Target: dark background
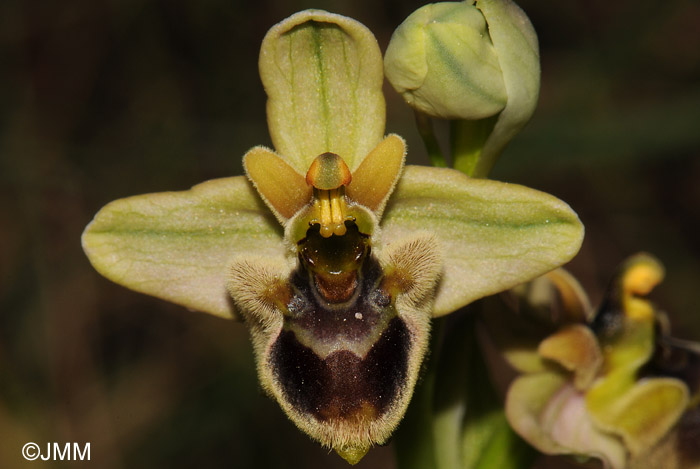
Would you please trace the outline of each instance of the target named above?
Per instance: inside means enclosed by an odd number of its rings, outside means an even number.
[[[262,396],[256,380],[251,349],[244,326],[200,314],[123,289],[98,276],[80,250],[80,234],[97,210],[112,199],[141,193],[185,189],[206,179],[241,174],[241,157],[252,145],[270,144],[265,123],[265,97],[257,73],[258,46],[268,28],[297,10],[314,7],[352,16],[373,29],[384,51],[393,29],[421,3],[413,1],[261,1],[105,0],[40,1],[2,0],[0,12],[0,468],[50,467],[52,463],[25,463],[20,452],[24,442],[91,442],[92,460],[69,467],[130,468],[346,468],[347,464],[297,431],[274,402]],[[521,0],[540,36],[543,73],[540,106],[525,131],[510,145],[492,174],[492,178],[525,184],[563,198],[578,212],[588,231],[581,253],[569,266],[597,302],[615,267],[624,257],[644,249],[655,254],[667,265],[667,279],[654,293],[654,299],[671,315],[677,336],[700,339],[700,242],[700,4],[691,0],[656,2],[591,0],[553,1]],[[408,109],[388,86],[388,131],[407,136],[412,162],[427,162]],[[392,447],[373,449],[358,468],[394,467]]]

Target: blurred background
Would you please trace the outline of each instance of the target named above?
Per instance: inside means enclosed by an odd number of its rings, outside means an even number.
[[[257,74],[257,51],[267,28],[298,10],[314,7],[352,16],[372,29],[384,51],[394,27],[423,3],[411,0],[296,1],[74,0],[67,1],[3,0],[0,4],[0,467],[13,469],[32,466],[53,467],[51,462],[27,463],[20,455],[25,442],[91,442],[91,462],[54,464],[59,467],[140,468],[347,468],[346,463],[297,431],[274,402],[263,396],[257,383],[248,336],[242,325],[200,314],[126,290],[102,278],[90,266],[80,247],[80,233],[101,206],[117,198],[147,192],[182,190],[207,179],[241,174],[241,157],[252,145],[270,145],[265,122],[265,96]],[[491,175],[495,179],[520,183],[554,194],[571,204],[586,225],[586,239],[580,254],[569,266],[597,302],[617,263],[642,249],[654,253],[667,265],[667,278],[652,298],[671,315],[676,336],[700,339],[700,170],[700,3],[690,0],[655,2],[588,0],[552,1],[520,0],[540,36],[543,74],[540,104],[530,124],[508,148]],[[388,129],[408,138],[411,162],[428,164],[411,112],[387,85]],[[373,450],[357,468],[395,467],[391,445]],[[561,458],[546,467],[569,467]]]

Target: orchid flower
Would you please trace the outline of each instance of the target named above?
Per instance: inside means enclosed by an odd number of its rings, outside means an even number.
[[[663,266],[652,256],[640,253],[624,262],[608,290],[602,305],[594,312],[578,282],[566,272],[558,270],[518,289],[519,305],[517,316],[506,322],[502,313],[492,310],[485,316],[488,329],[510,364],[523,374],[510,385],[506,401],[506,413],[513,428],[539,451],[549,454],[576,454],[599,459],[605,468],[618,469],[661,467],[672,469],[700,467],[700,458],[695,450],[688,451],[679,441],[697,428],[697,403],[700,398],[700,345],[670,337],[667,318],[646,297],[664,276]]]
[[[550,195],[517,185],[471,178],[453,169],[404,165],[406,146],[401,136],[384,134],[383,62],[377,42],[368,29],[351,19],[315,9],[295,14],[273,27],[263,40],[259,65],[267,101],[268,126],[275,149],[255,146],[243,158],[246,175],[210,180],[185,191],[141,195],[113,201],[100,210],[81,238],[86,253],[98,273],[128,288],[226,319],[244,320],[249,329],[261,384],[299,428],[352,463],[359,461],[372,445],[385,442],[402,419],[412,395],[429,340],[431,318],[446,315],[479,298],[502,291],[550,271],[574,257],[580,246],[584,230],[575,213],[563,202]]]

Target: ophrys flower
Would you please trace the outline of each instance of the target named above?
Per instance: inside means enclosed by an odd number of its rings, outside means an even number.
[[[664,268],[658,260],[647,254],[637,254],[623,263],[610,286],[600,307],[593,311],[583,290],[573,277],[560,270],[548,274],[518,292],[520,307],[518,314],[506,319],[494,309],[488,328],[510,363],[524,374],[511,383],[505,409],[512,427],[541,452],[552,454],[578,454],[599,458],[605,468],[621,469],[654,467],[675,468],[698,467],[698,455],[673,441],[684,438],[692,439],[692,424],[685,429],[682,424],[687,415],[692,423],[698,399],[700,346],[671,337],[667,317],[646,297],[664,277]]]
[[[447,314],[478,298],[506,289],[543,273],[569,260],[578,250],[584,230],[569,206],[549,195],[520,186],[470,178],[452,169],[404,166],[405,144],[396,134],[384,138],[385,111],[381,54],[374,38],[366,28],[352,19],[311,9],[294,15],[271,29],[263,42],[259,69],[268,97],[268,124],[276,151],[256,146],[243,157],[247,175],[207,181],[187,191],[143,195],[119,200],[104,206],[83,234],[83,247],[97,271],[126,287],[225,318],[245,319],[250,331],[262,385],[300,428],[353,463],[359,460],[372,444],[385,442],[401,419],[410,400],[427,345],[431,317]]]

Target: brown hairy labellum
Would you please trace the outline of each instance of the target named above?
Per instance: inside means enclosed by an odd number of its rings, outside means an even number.
[[[358,462],[372,445],[386,441],[403,416],[410,400],[428,342],[433,292],[441,269],[436,243],[431,235],[421,235],[391,243],[378,257],[372,251],[371,235],[361,233],[354,221],[346,221],[344,235],[323,236],[321,224],[311,224],[305,237],[297,243],[298,261],[285,277],[273,274],[280,271],[280,266],[267,268],[256,263],[254,258],[240,259],[233,263],[228,290],[245,315],[254,341],[259,374],[264,388],[278,401],[287,414],[297,425],[323,444],[331,447],[351,463]]]

